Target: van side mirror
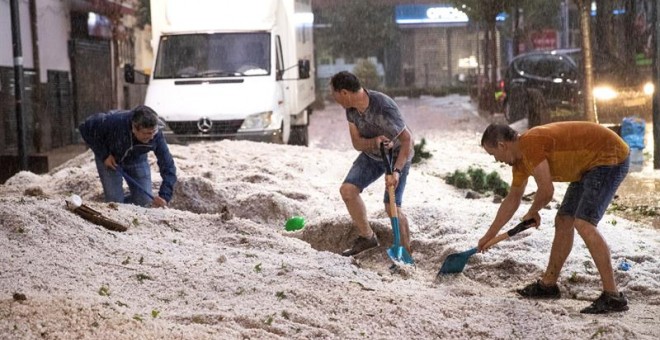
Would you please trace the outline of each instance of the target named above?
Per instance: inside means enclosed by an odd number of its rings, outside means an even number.
[[[127,63],[125,64],[124,65],[124,79],[126,83],[134,84],[135,82],[135,72],[134,68],[132,64]]]
[[[310,61],[307,59],[300,59],[299,61],[298,59],[298,64],[299,78],[302,79],[306,79],[310,78],[310,69],[311,71]]]

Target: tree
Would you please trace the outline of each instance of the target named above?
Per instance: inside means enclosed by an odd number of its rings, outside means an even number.
[[[144,30],[145,25],[151,25],[151,19],[150,0],[139,0],[138,3],[136,13],[137,23],[137,27]]]
[[[497,42],[496,16],[506,10],[509,2],[505,0],[453,0],[452,3],[459,9],[465,13],[471,21],[478,23],[483,23],[485,27],[486,44],[484,56],[484,63],[485,67],[484,72],[488,76],[490,72],[489,83],[483,90],[482,94],[483,102],[492,113],[494,111],[496,82],[497,82],[498,60],[497,56],[498,54],[496,40]]]
[[[598,120],[595,109],[595,103],[592,91],[593,87],[592,53],[590,19],[590,1],[586,0],[575,0],[578,6],[580,19],[580,24],[582,36],[583,69],[584,75],[584,82],[583,86],[585,115],[586,120],[594,122],[598,122]]]
[[[596,0],[596,18],[594,32],[596,49],[602,51],[612,51],[616,56],[616,50],[614,45],[612,29],[613,25],[613,10],[614,8],[611,0]]]
[[[341,56],[352,59],[376,56],[379,60],[383,60],[386,47],[395,45],[398,38],[398,32],[394,18],[393,6],[381,4],[379,0],[362,0],[358,1],[347,1],[339,5],[318,11],[316,21],[325,28],[314,32],[317,44],[321,49],[334,56]]]

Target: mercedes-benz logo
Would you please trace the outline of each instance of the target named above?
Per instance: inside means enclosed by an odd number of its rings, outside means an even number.
[[[208,133],[211,130],[213,123],[208,117],[202,117],[204,118],[200,118],[197,123],[197,126],[200,132],[204,133]]]

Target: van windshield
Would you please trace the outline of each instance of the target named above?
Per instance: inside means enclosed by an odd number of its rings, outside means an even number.
[[[200,34],[167,35],[161,36],[154,74],[154,79],[179,78],[200,78],[250,76],[265,76],[271,73],[270,60],[270,33],[262,32],[252,33],[222,33]]]

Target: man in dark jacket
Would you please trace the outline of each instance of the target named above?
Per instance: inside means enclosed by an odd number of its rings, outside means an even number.
[[[83,139],[93,151],[99,176],[104,190],[105,200],[109,202],[129,203],[143,206],[166,207],[172,197],[174,184],[176,183],[176,168],[163,134],[159,127],[159,118],[154,110],[146,106],[139,106],[132,110],[124,111],[113,111],[106,113],[99,113],[89,117],[78,127]],[[155,152],[162,182],[157,196],[150,195],[152,187],[151,172],[147,157],[149,151]],[[122,171],[127,178],[130,195],[124,197]]]

